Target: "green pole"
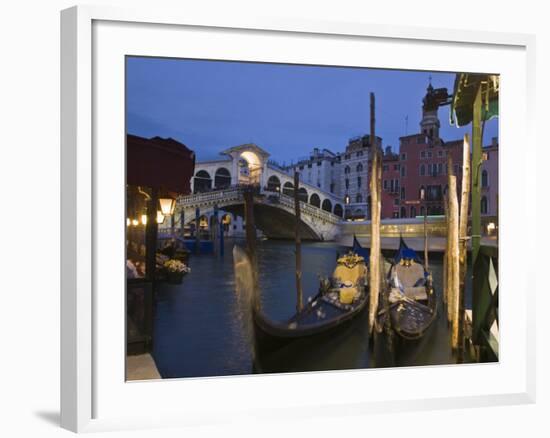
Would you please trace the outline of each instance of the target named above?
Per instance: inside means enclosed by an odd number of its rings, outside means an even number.
[[[471,211],[472,237],[472,266],[474,266],[479,252],[481,237],[481,180],[480,175],[482,160],[482,131],[481,126],[482,122],[481,117],[482,104],[481,91],[481,84],[477,90],[473,108],[472,133],[472,189],[471,193],[472,201]]]

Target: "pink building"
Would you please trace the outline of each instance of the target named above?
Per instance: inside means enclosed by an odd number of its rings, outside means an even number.
[[[462,171],[462,139],[445,141],[439,137],[440,122],[438,116],[438,106],[435,102],[435,97],[439,91],[430,85],[423,100],[422,117],[419,133],[400,137],[399,154],[393,154],[387,147],[384,155],[382,183],[382,218],[408,218],[425,215],[444,215],[444,197],[448,189],[447,164],[447,155],[451,156],[453,164],[453,172],[457,177],[457,188],[460,202]],[[481,209],[482,215],[489,216],[497,215],[498,199],[498,140],[494,138],[491,145],[483,148],[485,159],[481,169],[482,188]],[[425,194],[425,199],[421,200],[422,189]]]

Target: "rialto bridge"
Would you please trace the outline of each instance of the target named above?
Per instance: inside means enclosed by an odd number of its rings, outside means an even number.
[[[222,215],[230,214],[233,219],[244,216],[243,186],[253,186],[257,187],[254,199],[254,214],[256,226],[267,238],[293,238],[295,225],[293,176],[268,160],[269,154],[255,144],[246,144],[222,151],[223,159],[196,163],[192,186],[193,194],[178,198],[176,218],[184,217],[184,225],[195,221],[197,212],[210,223],[215,210],[220,210]],[[301,207],[301,235],[303,239],[322,240],[335,240],[343,214],[342,200],[333,194],[327,193],[312,185],[300,182],[298,193]]]

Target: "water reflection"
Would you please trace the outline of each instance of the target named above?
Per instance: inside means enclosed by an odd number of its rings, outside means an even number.
[[[322,341],[322,348],[311,348],[307,339],[297,340],[269,357],[253,358],[252,326],[249,314],[251,291],[247,289],[246,277],[235,276],[233,262],[233,241],[227,241],[224,258],[211,255],[191,256],[190,265],[192,272],[185,277],[181,285],[161,285],[157,295],[153,354],[162,377],[192,377],[249,374],[256,372],[279,372],[328,370],[361,368],[388,365],[380,362],[376,365],[367,334],[367,312],[362,313],[345,332],[326,336]],[[266,240],[258,244],[258,266],[262,310],[270,319],[285,320],[294,313],[296,304],[294,246],[292,242]],[[395,360],[395,365],[415,365],[453,363],[453,358],[449,347],[447,323],[441,310],[435,326],[413,349],[402,348]],[[326,276],[333,270],[338,253],[342,254],[346,249],[335,243],[302,243],[304,300],[317,292],[320,274]],[[431,265],[437,294],[441,294],[441,264],[432,260]],[[247,291],[237,294],[236,289]]]

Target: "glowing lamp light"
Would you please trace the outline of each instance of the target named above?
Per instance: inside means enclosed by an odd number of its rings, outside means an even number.
[[[126,221],[126,225],[129,226],[131,225],[131,221],[130,218],[127,218]]]
[[[487,226],[487,230],[490,235],[496,228],[496,226],[494,222],[490,222]]]
[[[349,195],[346,195],[344,199],[345,200],[345,204],[347,205],[350,204],[350,199]]]
[[[146,214],[142,214],[141,217],[141,222],[144,226],[145,225],[147,224],[147,220],[148,218]]]
[[[138,226],[139,225],[139,221],[137,219],[133,219],[132,221],[132,225],[134,226]]]
[[[167,198],[159,198],[160,209],[164,217],[165,216],[169,216],[173,214],[175,209],[176,204],[176,200],[175,199],[166,197]]]
[[[423,188],[421,188],[420,193],[420,199],[423,200],[424,200],[425,196],[425,189]]]
[[[165,215],[161,212],[163,211],[157,211],[157,215],[156,220],[157,224],[162,224],[164,221],[165,219]]]

